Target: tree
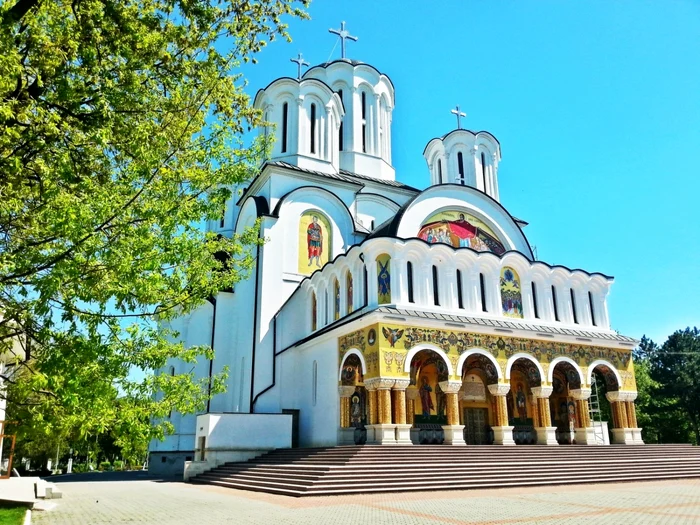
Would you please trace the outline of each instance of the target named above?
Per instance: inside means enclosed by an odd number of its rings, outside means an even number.
[[[682,419],[672,424],[683,424],[682,417],[687,419],[695,435],[695,442],[700,444],[700,383],[697,379],[700,375],[700,330],[696,328],[687,328],[673,333],[661,347],[652,353],[650,357],[651,369],[651,377],[659,383],[658,393],[665,398],[672,401],[671,406],[678,409]]]
[[[19,434],[80,439],[116,428],[116,439],[160,437],[171,428],[166,418],[170,411],[190,412],[203,408],[206,397],[222,390],[225,373],[207,381],[195,381],[193,374],[148,374],[143,381],[130,380],[130,370],[159,370],[173,357],[192,363],[212,357],[211,348],[185,348],[160,324],[194,309],[219,290],[231,287],[254,265],[251,247],[260,242],[255,228],[228,239],[207,234],[198,226],[205,220],[219,220],[234,187],[252,176],[267,145],[260,139],[246,145],[242,133],[261,124],[261,114],[252,108],[237,67],[255,56],[275,36],[289,39],[283,17],[304,17],[305,0],[206,1],[197,0],[0,0],[0,355],[7,354],[18,341],[29,350],[30,360],[16,364],[14,376],[5,375],[10,416],[22,422]]]

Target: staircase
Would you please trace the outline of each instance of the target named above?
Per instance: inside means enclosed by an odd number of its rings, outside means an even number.
[[[700,448],[688,445],[592,446],[517,446],[509,447],[487,446],[376,446],[369,445],[308,449],[279,449],[243,463],[229,463],[190,479],[195,483],[293,496],[311,496],[362,493],[443,490],[633,481],[645,481],[700,477]]]

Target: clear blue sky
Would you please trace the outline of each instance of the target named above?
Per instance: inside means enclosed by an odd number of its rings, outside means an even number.
[[[613,328],[624,334],[640,338],[644,333],[661,343],[674,330],[700,324],[700,103],[700,0],[563,2],[559,0],[517,1],[333,1],[315,1],[308,10],[313,20],[289,24],[294,43],[275,42],[260,55],[260,64],[244,68],[250,95],[278,77],[296,75],[296,65],[289,62],[300,50],[312,65],[340,57],[340,46],[327,30],[345,20],[357,43],[348,42],[348,57],[372,64],[391,78],[397,90],[393,122],[393,158],[398,180],[424,189],[430,178],[421,152],[428,141],[457,127],[450,110],[458,103],[468,115],[464,128],[490,131],[501,141],[503,157],[499,169],[501,202],[512,214],[531,223],[523,230],[543,261],[615,276],[608,303]]]

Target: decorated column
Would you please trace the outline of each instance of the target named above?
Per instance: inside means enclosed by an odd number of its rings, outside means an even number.
[[[365,379],[364,384],[367,391],[369,404],[368,419],[366,427],[367,433],[367,443],[374,443],[374,427],[378,422],[378,411],[377,407],[378,403],[377,398],[377,386],[378,378],[373,378],[371,379]]]
[[[340,406],[340,424],[338,441],[340,445],[354,444],[354,428],[351,427],[350,422],[350,399],[355,390],[355,386],[338,386]]]
[[[370,442],[370,436],[372,436],[372,442],[376,444],[396,444],[396,424],[392,424],[392,400],[391,391],[396,381],[395,379],[379,378],[375,378],[365,381],[365,386],[369,382],[376,391],[375,393],[377,401],[377,422],[367,426],[368,432],[368,442]]]
[[[415,402],[418,397],[419,393],[418,389],[415,385],[407,387],[406,392],[406,410],[407,412],[406,423],[413,425],[415,420]]]
[[[492,426],[494,434],[494,444],[499,445],[516,445],[513,436],[513,426],[508,426],[508,418],[506,396],[510,389],[510,384],[497,383],[488,386],[489,391],[496,401],[496,425]]]
[[[641,433],[641,429],[637,427],[636,414],[633,403],[637,396],[637,391],[615,391],[606,393],[606,396],[611,405],[611,409],[614,414],[614,420],[615,428],[612,429],[614,443],[621,444],[643,444]]]
[[[535,428],[537,435],[537,444],[542,445],[558,445],[556,437],[556,427],[552,426],[549,399],[553,391],[553,386],[542,386],[531,388],[532,394],[537,399],[538,411],[537,409],[538,418],[535,422]]]
[[[444,445],[466,445],[464,438],[464,425],[459,425],[459,408],[458,393],[462,385],[462,381],[443,381],[439,383],[440,389],[446,394],[446,405],[447,425],[442,426],[444,433]]]
[[[576,444],[583,445],[590,445],[597,444],[595,436],[595,432],[590,420],[588,399],[590,398],[591,392],[591,388],[579,388],[569,392],[575,401],[576,406],[577,426],[575,429],[575,436]]]
[[[410,383],[409,379],[396,379],[392,390],[394,401],[394,422],[396,429],[395,434],[396,444],[412,444],[410,436],[410,431],[412,424],[407,422],[406,405],[406,390]]]

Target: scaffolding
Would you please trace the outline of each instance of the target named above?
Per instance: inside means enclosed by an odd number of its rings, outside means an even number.
[[[605,445],[605,439],[604,430],[602,422],[602,416],[600,408],[599,392],[596,378],[596,374],[592,374],[591,381],[591,394],[589,404],[589,413],[590,419],[593,424],[595,440],[596,444],[601,445]]]

